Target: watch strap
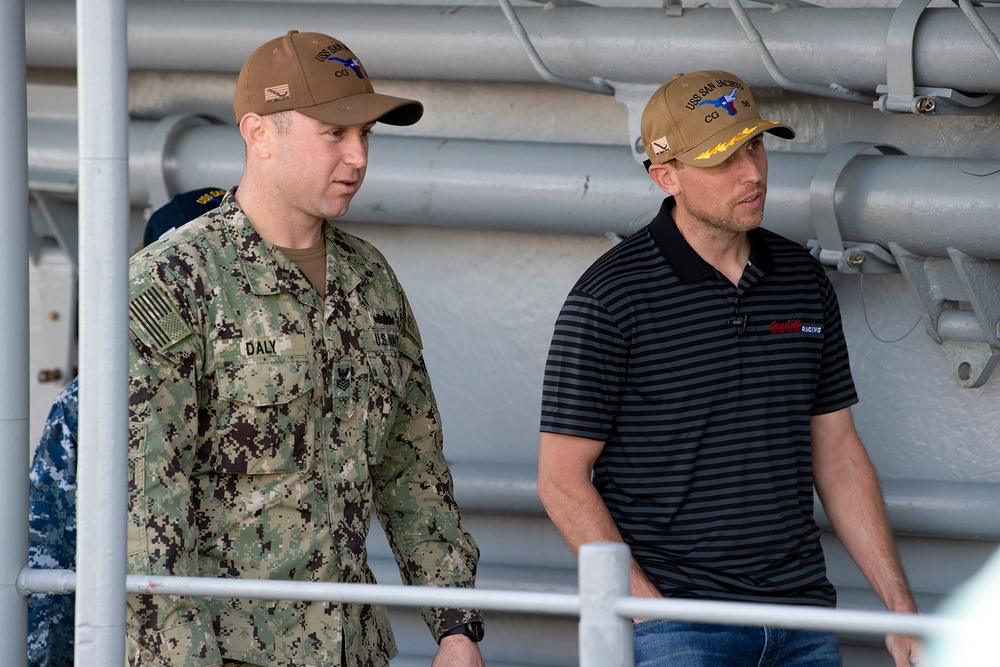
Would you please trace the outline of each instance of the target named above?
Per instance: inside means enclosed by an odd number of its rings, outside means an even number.
[[[463,634],[473,641],[478,642],[482,640],[485,634],[484,625],[481,621],[472,621],[460,625],[447,630],[439,636],[438,643],[445,637],[455,635]]]

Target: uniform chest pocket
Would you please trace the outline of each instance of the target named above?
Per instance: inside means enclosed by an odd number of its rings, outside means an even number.
[[[314,427],[310,407],[314,384],[306,358],[272,356],[247,360],[216,363],[218,394],[216,422],[216,444],[213,467],[218,472],[234,474],[267,474],[308,470],[311,460]]]

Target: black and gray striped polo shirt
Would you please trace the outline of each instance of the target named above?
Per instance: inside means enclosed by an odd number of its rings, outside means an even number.
[[[835,606],[836,594],[827,577],[813,507],[809,416],[836,411],[857,401],[835,292],[822,267],[800,245],[762,228],[751,232],[751,259],[737,287],[699,257],[681,235],[669,214],[674,201],[669,197],[652,223],[611,249],[588,269],[570,293],[556,322],[544,378],[541,430],[607,442],[594,468],[594,483],[641,566],[665,596]]]

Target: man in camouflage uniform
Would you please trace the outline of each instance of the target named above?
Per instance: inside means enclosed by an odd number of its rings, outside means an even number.
[[[41,438],[34,451],[30,473],[29,512],[29,567],[43,569],[74,569],[76,561],[76,486],[78,414],[79,410],[78,379],[74,378],[57,396],[50,410]],[[46,594],[29,596],[28,667],[70,667],[74,659],[75,596],[71,594]],[[224,190],[209,187],[178,194],[150,215],[144,233],[144,245],[149,244],[220,203]]]
[[[139,574],[332,582],[375,582],[366,559],[366,542],[373,508],[385,530],[402,575],[410,585],[473,587],[479,550],[461,524],[442,447],[440,419],[421,352],[421,339],[403,290],[383,256],[368,243],[335,228],[326,220],[343,215],[365,176],[369,131],[376,121],[399,125],[416,123],[423,111],[419,102],[375,94],[360,61],[339,41],[324,34],[291,32],[258,48],[245,63],[237,81],[234,116],[248,149],[241,185],[225,194],[222,205],[135,257],[130,265],[130,465],[129,572]],[[154,596],[129,596],[127,658],[132,666],[196,667],[248,665],[275,667],[379,667],[397,653],[383,607],[359,604]],[[423,609],[424,618],[439,644],[434,666],[481,666],[482,615],[466,609]]]

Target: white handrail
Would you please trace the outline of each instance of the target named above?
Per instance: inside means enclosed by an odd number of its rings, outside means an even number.
[[[375,584],[311,582],[130,575],[126,577],[126,592],[132,594],[177,595],[376,604],[403,607],[445,607],[579,617],[580,667],[633,667],[631,618],[655,618],[753,626],[764,626],[846,632],[870,635],[899,634],[921,636],[941,636],[956,631],[959,621],[952,617],[930,614],[902,614],[879,611],[740,602],[705,601],[670,598],[641,598],[628,596],[629,550],[624,544],[593,543],[581,547],[579,558],[579,594],[483,589]],[[23,568],[17,581],[20,594],[73,592],[77,585],[74,571]]]

